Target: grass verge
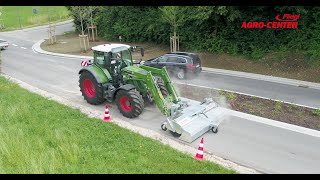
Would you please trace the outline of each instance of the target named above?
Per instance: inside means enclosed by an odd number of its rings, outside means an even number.
[[[20,173],[27,174],[35,173],[40,174],[72,173],[101,174],[111,173],[118,174],[192,174],[213,174],[217,173],[222,174],[237,173],[221,166],[208,161],[198,161],[187,155],[177,151],[155,140],[147,138],[111,123],[107,123],[95,118],[89,118],[78,110],[70,108],[30,92],[24,89],[0,76],[0,174]]]
[[[50,21],[53,22],[57,22],[66,20],[71,18],[70,17],[69,12],[66,7],[62,6],[0,6],[0,13],[1,11],[0,20],[0,31],[8,31],[23,28],[37,26],[46,24]],[[33,9],[37,9],[37,14],[33,14]]]

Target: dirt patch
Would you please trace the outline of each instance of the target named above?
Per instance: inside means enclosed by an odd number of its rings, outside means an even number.
[[[96,40],[98,41],[90,41],[88,50],[86,52],[82,52],[80,47],[80,43],[78,35],[73,32],[70,32],[63,35],[60,35],[56,36],[57,42],[57,43],[51,45],[48,40],[47,40],[40,45],[41,48],[46,51],[58,53],[70,54],[74,55],[93,56],[93,52],[91,49],[91,47],[103,44],[112,43],[124,43],[133,46],[143,46],[145,50],[145,54],[143,58],[142,57],[143,60],[147,60],[164,54],[170,52],[170,48],[163,45],[157,45],[150,43],[132,43],[122,42],[108,41],[101,39]],[[141,59],[141,57],[140,51],[136,51],[138,52],[133,53],[133,59]]]
[[[179,94],[183,97],[187,97],[191,99],[199,101],[203,101],[205,97],[210,97],[224,107],[234,110],[278,121],[300,126],[316,130],[320,130],[320,110],[316,110],[299,106],[289,104],[260,98],[222,91],[218,91],[213,89],[196,87],[188,85],[180,84],[175,84]]]
[[[308,108],[302,107],[281,102],[252,97],[243,95],[236,95],[235,94],[236,98],[232,100],[228,100],[233,110],[251,114],[275,120],[308,128],[318,130],[320,130],[320,115],[316,114],[317,110],[315,110]]]

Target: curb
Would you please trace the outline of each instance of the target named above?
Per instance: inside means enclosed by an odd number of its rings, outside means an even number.
[[[320,90],[320,83],[316,83],[312,82],[298,80],[279,77],[270,76],[258,74],[244,72],[228,70],[213,68],[203,67],[204,72],[213,73],[232,76],[239,77],[247,78],[251,79],[267,81],[282,84],[290,85],[305,88],[311,88]],[[58,53],[54,53],[42,50],[40,46],[40,44],[44,42],[46,40],[40,40],[39,42],[35,43],[32,47],[33,50],[38,53],[49,55],[65,57],[83,59],[92,59],[92,57],[86,56],[71,55]]]
[[[226,111],[230,113],[231,115],[235,116],[259,123],[260,123],[284,129],[311,136],[315,137],[320,138],[320,131],[296,125],[270,119],[254,115],[241,112],[228,109]]]
[[[37,53],[48,55],[55,56],[66,57],[70,58],[85,59],[92,59],[92,57],[91,56],[87,56],[71,55],[67,54],[55,53],[49,52],[42,49],[41,49],[40,45],[46,40],[42,39],[44,40],[41,40],[36,43],[32,46],[32,50]]]

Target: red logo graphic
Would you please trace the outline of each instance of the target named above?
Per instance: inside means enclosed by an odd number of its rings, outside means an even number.
[[[298,26],[298,22],[296,21],[300,18],[300,14],[295,15],[293,14],[282,14],[284,15],[279,14],[274,18],[278,21],[276,22],[266,22],[268,23],[262,22],[243,22],[241,26],[241,28],[247,29],[258,28],[263,28],[280,29],[288,29],[297,28]]]
[[[281,14],[278,14],[275,18],[276,20],[281,21],[296,21],[300,18],[300,14],[294,15],[288,14],[284,14],[282,17]]]

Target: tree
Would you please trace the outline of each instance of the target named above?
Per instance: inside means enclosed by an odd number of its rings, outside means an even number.
[[[162,18],[163,20],[171,25],[173,29],[173,34],[174,34],[172,38],[173,41],[172,46],[173,46],[171,51],[177,52],[177,44],[176,42],[177,38],[176,34],[178,27],[182,25],[184,23],[185,19],[184,12],[183,14],[182,8],[181,8],[178,6],[165,6],[158,9],[160,9],[162,13]],[[179,45],[179,40],[178,43]]]
[[[80,23],[80,30],[77,31],[81,31],[81,35],[79,35],[80,43],[80,47],[82,51],[86,52],[87,50],[87,45],[89,48],[88,35],[85,34],[87,27],[88,26],[84,27],[85,24],[84,21],[88,21],[88,20],[90,16],[90,12],[88,11],[88,7],[84,6],[71,6],[70,9],[71,12],[73,17],[75,18],[74,21],[79,21]]]
[[[91,30],[92,34],[92,41],[95,41],[95,32],[97,32],[97,27],[94,25],[93,20],[93,12],[97,10],[99,7],[100,6],[89,6],[88,11],[89,9],[90,17],[91,28],[92,32]]]

